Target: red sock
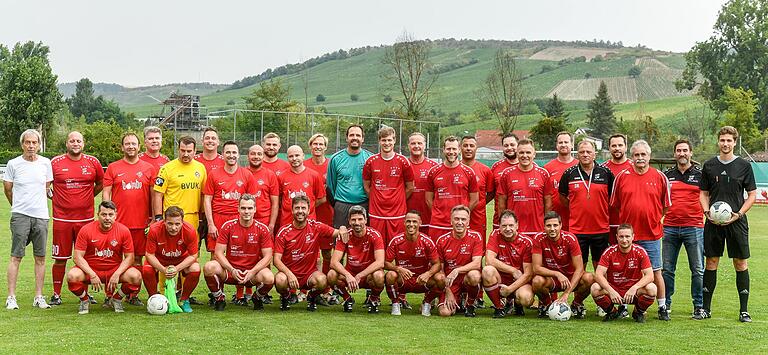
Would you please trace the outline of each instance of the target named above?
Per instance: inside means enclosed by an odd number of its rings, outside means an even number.
[[[240,285],[236,285],[236,298],[239,299],[243,298],[244,296],[244,286]]]
[[[496,309],[502,309],[503,307],[501,300],[500,289],[500,285],[497,283],[496,285],[489,287],[485,288],[486,293]]]
[[[68,282],[68,289],[76,296],[82,300],[88,300],[87,287],[87,286],[84,282],[76,281],[74,282]]]
[[[430,303],[439,296],[442,291],[436,288],[433,288],[428,290],[425,294],[423,302],[426,303]]]
[[[341,292],[343,299],[344,300],[348,300],[351,296],[348,291],[346,282],[338,279],[337,283],[337,287],[340,292]]]
[[[399,292],[399,289],[397,294],[400,302],[402,303],[406,301],[406,293]]]
[[[282,297],[280,298],[285,298],[289,297],[289,293],[290,294],[288,289],[286,289],[281,291],[279,290],[278,289],[278,294]]]
[[[54,263],[52,266],[52,272],[53,292],[57,295],[61,295],[61,291],[63,286],[63,281],[66,271],[66,263],[57,264],[59,263]]]
[[[539,306],[542,307],[542,306],[545,307],[549,306],[552,302],[552,298],[550,293],[548,293],[543,296],[539,295]]]
[[[480,287],[477,298],[478,300],[482,300],[484,296],[484,291],[481,283],[479,286]]]
[[[635,306],[635,310],[639,313],[645,312],[655,301],[655,298],[647,295],[642,295],[638,297],[636,297]]]
[[[209,289],[214,295],[216,297],[218,297],[222,292],[222,285],[217,275],[212,275],[214,276],[205,276],[206,283]]]
[[[151,296],[158,293],[158,274],[154,267],[148,264],[145,264],[142,269],[143,282],[147,291],[148,295]]]
[[[112,297],[116,299],[121,299],[125,296],[131,295],[137,292],[139,285],[129,284],[131,283],[125,282],[121,284],[121,286],[120,291],[115,293]]]
[[[479,284],[475,286],[468,286],[467,289],[467,299],[466,304],[469,305],[474,305],[475,301],[477,300],[482,288]]]
[[[397,303],[400,301],[399,297],[397,284],[395,283],[396,284],[386,286],[387,297],[388,296],[392,303]]]
[[[253,287],[251,286],[247,286],[245,289],[245,295],[252,295],[253,293]]]
[[[140,292],[141,287],[141,283],[139,283],[136,287],[131,290],[133,290],[131,294],[127,295],[130,297],[128,298],[133,298],[137,297],[139,292]],[[131,266],[131,267],[135,269],[140,273],[144,272],[142,266],[135,265]]]
[[[259,296],[263,297],[267,295],[274,285],[273,283],[268,283],[270,284],[263,284],[259,287],[257,288],[257,292]],[[251,289],[251,294],[253,294],[252,290],[252,286],[247,288]]]
[[[583,305],[583,301],[585,300],[586,296],[586,294],[574,293],[574,296],[573,303],[580,305]]]
[[[600,295],[596,297],[594,297],[594,299],[595,303],[606,312],[611,312],[614,308],[613,304],[610,298],[606,295]]]
[[[190,272],[185,275],[180,301],[188,300],[189,298],[196,287],[199,281],[200,273],[199,271],[195,272]]]
[[[322,290],[319,290],[313,289],[309,291],[308,296],[309,298],[313,299],[320,295],[322,292]]]

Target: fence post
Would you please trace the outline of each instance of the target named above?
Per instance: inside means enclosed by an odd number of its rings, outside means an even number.
[[[402,133],[403,129],[402,120],[400,120],[399,123],[399,150],[401,155],[402,153],[402,139],[403,135]]]
[[[339,123],[340,125],[340,117],[337,113],[336,118],[336,151],[340,150],[339,149],[340,141]]]
[[[264,136],[263,130],[264,132],[264,113],[265,112],[261,111],[261,117],[260,134],[259,139]]]
[[[236,130],[237,112],[239,111],[235,110],[234,114],[233,127],[233,140],[236,140]]]
[[[286,136],[286,149],[289,145],[290,147],[290,113],[286,113],[287,121],[287,126],[286,131],[287,129]]]

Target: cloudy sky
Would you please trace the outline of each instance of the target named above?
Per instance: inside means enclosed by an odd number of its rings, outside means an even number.
[[[87,77],[96,82],[111,82],[132,86],[179,82],[197,82],[230,83],[245,76],[257,74],[268,68],[296,62],[339,49],[391,43],[404,31],[412,32],[417,38],[530,39],[586,40],[599,39],[622,42],[626,45],[643,44],[654,49],[685,52],[694,44],[709,37],[718,12],[724,1],[708,0],[630,0],[473,1],[391,0],[383,2],[351,1],[165,1],[136,0],[119,2],[107,1],[61,1],[5,0],[0,7],[0,43],[8,46],[20,41],[41,41],[50,47],[52,67],[62,83]]]

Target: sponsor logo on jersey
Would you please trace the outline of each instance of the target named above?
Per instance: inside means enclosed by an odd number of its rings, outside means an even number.
[[[244,184],[241,180],[237,180],[236,183],[236,184],[238,187],[242,187]]]
[[[118,244],[117,240],[114,239],[110,241],[110,245],[112,245],[114,247],[118,245]]]
[[[163,186],[164,184],[164,179],[160,177],[157,177],[155,181],[155,185],[159,186]]]
[[[196,178],[200,178],[201,175],[200,172],[196,171],[195,172],[194,174]]]
[[[237,191],[227,192],[222,190],[221,193],[221,199],[226,200],[239,200],[241,196],[241,193]]]
[[[183,182],[185,183],[181,183],[181,189],[183,190],[200,189],[200,182]]]
[[[136,180],[135,181],[129,182],[123,181],[121,182],[121,186],[123,190],[133,190],[142,189],[144,184],[140,181]]]
[[[95,254],[98,258],[99,257],[109,258],[114,256],[114,251],[113,251],[110,249],[109,248],[101,250],[97,248],[96,250],[95,248]]]
[[[304,188],[308,188],[309,187],[309,183],[305,181],[305,182],[302,183],[302,185]]]
[[[143,173],[140,171],[136,173],[136,176],[140,178],[143,176]]]
[[[180,257],[182,254],[183,253],[179,250],[178,249],[170,251],[166,251],[164,248],[161,250],[161,254],[165,256],[165,257],[174,258]]]

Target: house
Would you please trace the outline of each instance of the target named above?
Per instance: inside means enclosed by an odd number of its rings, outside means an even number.
[[[477,140],[477,144],[479,148],[485,148],[488,150],[493,150],[498,151],[502,150],[501,137],[501,130],[476,130],[475,136]],[[527,130],[516,130],[512,132],[520,139],[529,138],[530,132]]]
[[[584,136],[584,140],[590,141],[594,143],[596,147],[598,152],[602,150],[603,144],[603,140],[595,137],[593,137],[590,135],[593,130],[591,128],[585,127],[581,127],[576,130],[574,134],[575,138],[577,136]],[[578,142],[573,142],[576,143]]]

